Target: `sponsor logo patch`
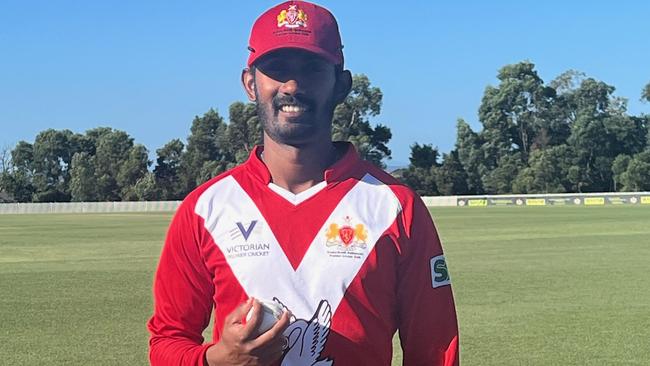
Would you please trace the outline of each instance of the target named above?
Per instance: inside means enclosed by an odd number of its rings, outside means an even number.
[[[265,257],[269,255],[271,245],[268,243],[252,242],[248,242],[249,239],[255,231],[258,235],[261,228],[262,224],[258,225],[258,220],[253,220],[249,222],[236,222],[236,227],[230,230],[230,235],[232,242],[230,245],[225,245],[225,254],[228,259],[247,257]]]
[[[236,222],[236,228],[234,228],[230,231],[231,239],[235,240],[240,237],[240,236],[244,238],[244,241],[248,241],[248,239],[255,228],[258,221],[257,220],[253,220],[248,223]]]
[[[435,288],[446,285],[448,285],[451,283],[444,255],[440,255],[432,258],[430,262],[432,281],[432,287]]]

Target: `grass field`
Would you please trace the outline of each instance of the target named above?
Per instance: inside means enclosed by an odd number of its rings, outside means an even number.
[[[461,330],[462,362],[467,365],[650,365],[650,207],[630,206],[594,207],[436,208],[432,210],[444,243],[454,286]],[[145,323],[151,312],[151,281],[171,213],[161,214],[0,215],[0,365],[147,365],[147,334]],[[396,365],[401,352],[395,351]]]

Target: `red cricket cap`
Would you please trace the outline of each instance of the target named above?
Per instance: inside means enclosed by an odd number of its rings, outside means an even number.
[[[337,23],[333,15],[326,9],[318,5],[304,1],[287,1],[268,10],[256,20],[251,31],[249,46],[250,53],[247,64],[251,66],[258,58],[272,51],[284,48],[294,48],[301,49],[318,54],[336,65],[343,65],[343,57],[341,40]]]

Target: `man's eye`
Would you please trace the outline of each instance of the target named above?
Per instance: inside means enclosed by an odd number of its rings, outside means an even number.
[[[327,71],[327,65],[326,65],[322,63],[311,63],[307,65],[306,69],[311,72],[318,72],[318,73]]]
[[[286,64],[281,62],[271,62],[265,65],[265,67],[266,69],[275,71],[282,70],[286,69]]]

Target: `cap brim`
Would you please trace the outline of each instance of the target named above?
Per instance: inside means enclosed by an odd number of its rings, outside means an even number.
[[[342,57],[338,57],[327,51],[319,47],[311,45],[307,45],[299,43],[295,43],[287,42],[287,43],[266,49],[261,52],[251,52],[247,63],[249,67],[253,65],[257,60],[266,55],[275,51],[283,49],[298,49],[307,51],[316,54],[321,57],[325,59],[335,65],[338,65],[343,63]]]

